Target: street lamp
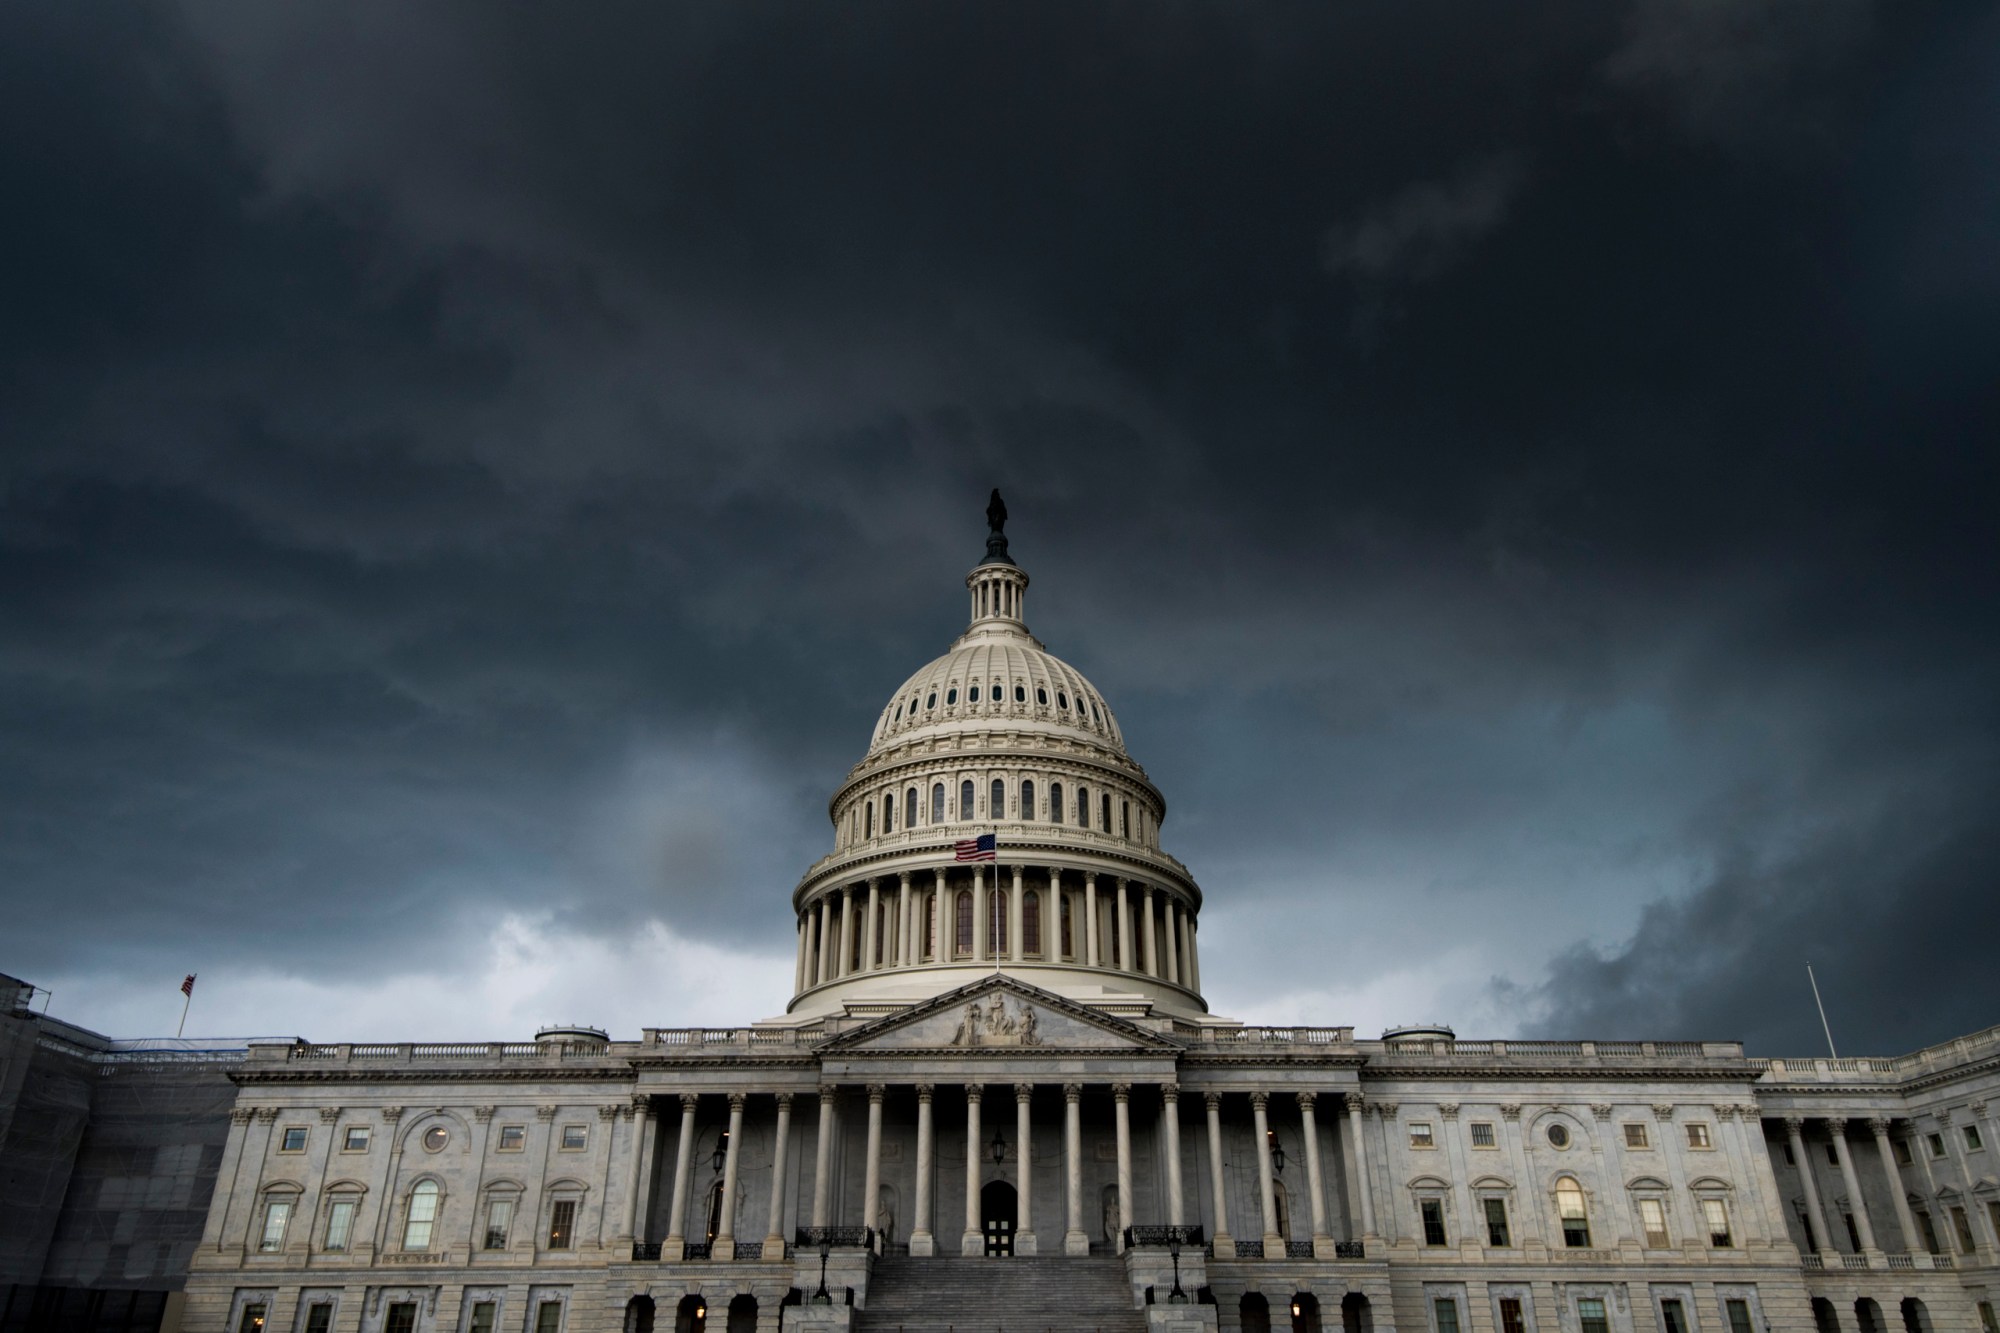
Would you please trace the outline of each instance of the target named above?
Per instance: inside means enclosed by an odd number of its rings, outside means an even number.
[[[1003,1136],[1000,1130],[996,1128],[994,1136],[989,1148],[991,1159],[996,1165],[1003,1163],[1005,1158],[1006,1146]]]
[[[1168,1231],[1168,1245],[1173,1263],[1173,1286],[1168,1298],[1169,1304],[1187,1304],[1188,1298],[1180,1282],[1179,1259],[1182,1241],[1182,1232],[1180,1227],[1170,1227]]]
[[[814,1304],[831,1305],[831,1300],[826,1281],[827,1266],[830,1253],[830,1234],[822,1228],[819,1235],[819,1252],[821,1263],[821,1271],[819,1285],[811,1299]]]

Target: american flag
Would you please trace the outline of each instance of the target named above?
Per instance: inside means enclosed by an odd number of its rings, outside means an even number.
[[[989,833],[975,838],[958,841],[955,845],[955,860],[960,862],[996,860],[996,835]]]
[[[196,981],[196,974],[187,974],[180,988],[184,996],[190,997]]]

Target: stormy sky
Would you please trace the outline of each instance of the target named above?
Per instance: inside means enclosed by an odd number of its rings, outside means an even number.
[[[1451,1021],[1464,1036],[1743,1038],[1760,1054],[1821,1053],[1810,960],[1842,1053],[1896,1053],[2000,1021],[1992,961],[1999,916],[2000,7],[1963,0],[1565,0],[1285,5],[128,4],[7,5],[0,44],[0,968],[53,989],[52,1012],[129,1037],[173,1031],[183,973],[200,973],[189,1031],[360,1039],[519,1038],[549,1019],[610,1027],[740,1022],[780,1012],[791,984],[790,888],[831,840],[825,805],[893,688],[959,631],[988,487],[1006,493],[1034,631],[1099,685],[1170,806],[1163,839],[1204,884],[1204,980],[1216,1011],[1263,1022]]]

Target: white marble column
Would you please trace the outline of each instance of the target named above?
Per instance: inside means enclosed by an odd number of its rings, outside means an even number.
[[[1190,977],[1189,988],[1198,992],[1200,988],[1200,970],[1197,923],[1194,917],[1190,916],[1187,925],[1187,960]]]
[[[1023,926],[1024,920],[1024,867],[1018,864],[1013,867],[1011,893],[1008,907],[1009,959],[1018,964],[1024,960]],[[996,884],[999,878],[996,866]]]
[[[1234,1242],[1228,1227],[1225,1174],[1222,1153],[1222,1137],[1220,1125],[1220,1093],[1209,1092],[1205,1097],[1209,1152],[1211,1199],[1215,1222],[1214,1251],[1217,1258],[1235,1258]]]
[[[1788,1140],[1801,1181],[1807,1207],[1806,1217],[1814,1246],[1823,1254],[1835,1252],[1828,1231],[1812,1166],[1802,1135],[1804,1121],[1802,1117],[1790,1116],[1784,1119]]]
[[[932,962],[946,962],[950,956],[944,945],[951,929],[946,920],[949,903],[947,895],[947,873],[942,867],[934,870],[935,879],[933,894],[935,909],[931,914],[928,945]]]
[[[1031,1105],[1033,1084],[1015,1084],[1017,1133],[1017,1189],[1018,1193],[1015,1250],[1016,1255],[1032,1256],[1038,1253],[1037,1239],[1033,1229],[1031,1213],[1032,1182]]]
[[[831,1085],[822,1085],[818,1091],[818,1121],[811,1226],[817,1228],[829,1225],[829,1196],[831,1147],[837,1109],[837,1089]]]
[[[1118,1233],[1116,1244],[1118,1252],[1123,1253],[1125,1249],[1125,1231],[1133,1225],[1131,1203],[1132,1171],[1129,1104],[1131,1091],[1130,1084],[1113,1084],[1116,1143],[1118,1206]]]
[[[913,919],[913,902],[910,873],[903,872],[899,874],[899,899],[896,962],[899,967],[909,967],[915,958]]]
[[[915,1089],[918,1103],[915,1192],[912,1229],[909,1244],[912,1257],[929,1257],[935,1254],[935,1242],[931,1224],[934,1144],[932,1105],[934,1089],[932,1084],[918,1084]]]
[[[877,1226],[879,1210],[881,1145],[883,1108],[887,1086],[880,1084],[871,1084],[866,1087],[868,1113],[864,1177],[863,1226],[871,1230]]]
[[[1375,1237],[1377,1233],[1372,1197],[1371,1177],[1366,1155],[1363,1114],[1364,1104],[1362,1094],[1350,1091],[1344,1097],[1356,1174],[1363,1237]]]
[[[1117,954],[1117,965],[1121,970],[1134,971],[1131,932],[1131,922],[1128,906],[1126,889],[1127,881],[1118,876],[1115,880],[1116,888],[1115,900],[1116,908],[1115,931]]]
[[[976,863],[971,867],[972,883],[973,946],[972,959],[976,962],[990,961],[990,927],[988,918],[990,910],[985,884],[983,866]]]
[[[1845,1188],[1852,1207],[1852,1213],[1863,1251],[1869,1252],[1878,1250],[1870,1220],[1846,1139],[1847,1120],[1843,1118],[1831,1118],[1827,1123]]]
[[[631,1100],[633,1130],[629,1148],[631,1159],[627,1184],[624,1219],[618,1240],[627,1241],[639,1236],[635,1228],[639,1225],[638,1202],[642,1180],[641,1169],[644,1157],[644,1150],[653,1128],[651,1097],[635,1095]]]
[[[1167,1223],[1171,1226],[1185,1226],[1185,1202],[1183,1184],[1178,1106],[1179,1086],[1173,1082],[1161,1085],[1162,1106],[1161,1119],[1167,1176]]]
[[[1190,989],[1198,989],[1195,976],[1190,944],[1192,921],[1191,909],[1178,911],[1176,928],[1179,952],[1181,984]]]
[[[1260,1091],[1250,1094],[1259,1173],[1259,1181],[1265,1255],[1267,1259],[1284,1259],[1284,1239],[1277,1230],[1273,1166],[1268,1132],[1267,1093]]]
[[[670,1198],[671,1207],[667,1238],[663,1245],[662,1259],[677,1261],[684,1257],[687,1196],[698,1094],[681,1094],[680,1099],[681,1115],[675,1162],[673,1185]]]
[[[1099,947],[1099,926],[1096,890],[1096,874],[1086,872],[1084,898],[1084,927],[1085,965],[1094,967],[1102,965]]]
[[[832,969],[835,930],[832,915],[833,894],[823,893],[818,902],[817,919],[817,954],[815,966],[815,984],[822,984],[833,979],[834,973]]]
[[[776,1118],[773,1151],[772,1179],[769,1195],[767,1232],[763,1242],[763,1260],[768,1261],[783,1260],[784,1244],[782,1224],[786,1200],[786,1188],[790,1175],[787,1162],[791,1111],[793,1093],[782,1092],[776,1095]]]
[[[1179,907],[1173,898],[1167,896],[1163,903],[1163,929],[1165,978],[1171,983],[1178,985],[1181,980],[1181,970],[1179,962],[1178,933]]]
[[[980,1107],[982,1086],[968,1083],[965,1087],[967,1102],[966,1131],[964,1228],[961,1239],[961,1255],[968,1257],[982,1255],[984,1250],[980,1211]]]
[[[1067,1209],[1064,1254],[1074,1256],[1089,1254],[1089,1239],[1082,1226],[1083,1209],[1080,1128],[1080,1108],[1081,1084],[1063,1084],[1065,1103],[1065,1152]]]
[[[1062,940],[1062,922],[1068,901],[1062,888],[1059,869],[1052,866],[1048,868],[1049,885],[1043,927],[1042,955],[1045,961],[1058,962],[1063,961]],[[1076,933],[1075,911],[1070,910],[1072,953],[1078,952],[1080,942]]]
[[[1143,924],[1141,928],[1143,968],[1148,976],[1158,978],[1163,975],[1160,966],[1155,916],[1155,899],[1153,886],[1147,885],[1142,888],[1140,904]]]
[[[795,995],[806,987],[806,965],[808,930],[806,914],[800,913],[798,925],[798,939],[795,949],[795,981],[794,985]]]
[[[1907,1192],[1901,1180],[1889,1136],[1890,1121],[1885,1118],[1872,1118],[1867,1122],[1888,1178],[1889,1192],[1894,1203],[1903,1243],[1903,1253],[1915,1253],[1922,1249],[1920,1234],[1907,1200]]]
[[[857,912],[855,886],[849,885],[843,891],[839,945],[839,953],[835,975],[842,977],[852,974],[855,953],[854,929]]]
[[[879,877],[870,877],[867,882],[867,899],[863,929],[862,958],[860,971],[868,972],[878,968],[878,956],[884,943],[881,937],[880,882]]]
[[[1319,1142],[1316,1123],[1316,1092],[1299,1092],[1297,1096],[1305,1145],[1310,1203],[1311,1233],[1316,1257],[1331,1258],[1331,1238],[1328,1231]],[[1324,1246],[1326,1254],[1319,1254]]]
[[[728,1097],[729,1114],[726,1138],[723,1186],[718,1231],[710,1258],[726,1261],[733,1259],[736,1184],[740,1151],[745,1094],[732,1092]]]

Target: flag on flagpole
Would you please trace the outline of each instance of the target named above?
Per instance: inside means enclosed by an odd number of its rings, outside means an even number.
[[[181,992],[186,996],[190,998],[196,981],[196,974],[189,973],[185,978],[180,987]]]
[[[996,834],[988,833],[975,838],[958,841],[955,845],[955,860],[960,862],[993,861],[997,860],[996,841]]]

